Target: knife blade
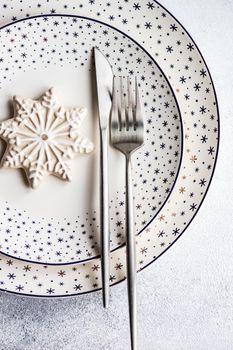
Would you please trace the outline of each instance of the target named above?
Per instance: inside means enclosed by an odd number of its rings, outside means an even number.
[[[110,268],[110,240],[109,221],[108,186],[108,152],[109,130],[108,130],[112,101],[113,73],[110,65],[108,61],[98,48],[94,48],[94,53],[96,77],[97,94],[99,119],[100,135],[100,221],[101,243],[101,268],[102,280],[103,302],[103,307],[108,308],[109,304],[109,298],[110,288],[109,284]]]

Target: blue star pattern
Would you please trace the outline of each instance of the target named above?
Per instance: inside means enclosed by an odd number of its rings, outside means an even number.
[[[181,112],[184,130],[184,146],[182,162],[177,181],[167,202],[158,215],[143,232],[137,238],[137,264],[139,271],[156,259],[172,245],[181,235],[195,216],[205,196],[212,178],[216,162],[218,147],[219,124],[216,98],[213,85],[206,65],[195,44],[185,30],[174,17],[155,1],[142,0],[138,3],[134,1],[108,1],[108,5],[101,1],[92,1],[88,5],[86,1],[49,1],[33,5],[25,0],[18,1],[19,9],[17,14],[13,12],[16,2],[9,0],[6,6],[1,9],[2,23],[31,15],[37,15],[45,13],[73,13],[94,18],[118,28],[136,40],[154,58],[165,73],[175,93]],[[49,297],[74,295],[97,290],[101,285],[100,260],[95,259],[83,264],[52,266],[27,263],[0,255],[0,289],[7,291],[22,294]],[[120,248],[111,254],[111,284],[116,283],[124,279],[126,274],[125,263],[125,248]],[[4,57],[0,57],[0,66],[4,61]],[[118,208],[124,205],[120,199]],[[156,183],[154,187],[156,196]]]

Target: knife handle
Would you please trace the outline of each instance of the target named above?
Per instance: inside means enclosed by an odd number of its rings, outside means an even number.
[[[104,308],[108,308],[109,304],[109,298],[110,288],[109,284],[110,264],[110,245],[109,222],[109,216],[108,193],[108,187],[109,189],[108,181],[108,133],[107,129],[102,129],[100,133],[100,221],[101,243],[101,262],[102,282],[103,304]]]

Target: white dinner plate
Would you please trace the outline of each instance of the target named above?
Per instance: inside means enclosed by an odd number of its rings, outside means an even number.
[[[134,184],[141,184],[135,187],[135,194],[139,212],[137,218],[137,262],[139,271],[154,261],[172,245],[190,224],[204,199],[212,178],[217,157],[219,128],[217,101],[212,81],[206,64],[194,42],[181,25],[172,15],[155,1],[135,3],[131,1],[109,1],[107,5],[97,1],[90,1],[84,4],[73,1],[49,2],[45,5],[30,5],[23,0],[15,8],[18,21],[1,29],[1,51],[7,36],[9,41],[5,47],[10,61],[17,60],[20,52],[20,62],[15,62],[15,69],[6,64],[5,53],[0,68],[2,88],[0,92],[1,121],[10,117],[8,104],[13,94],[18,94],[35,99],[51,84],[55,84],[66,106],[86,105],[91,113],[85,122],[83,132],[95,142],[96,152],[91,156],[77,157],[73,164],[73,174],[79,174],[71,184],[62,183],[52,177],[47,178],[36,192],[26,187],[22,179],[22,171],[11,170],[5,178],[6,169],[0,171],[2,225],[1,238],[8,239],[10,243],[1,241],[1,251],[14,257],[1,256],[1,272],[0,281],[2,290],[31,296],[60,296],[73,295],[93,291],[101,287],[99,251],[98,230],[98,221],[93,231],[95,245],[91,248],[90,241],[81,238],[80,225],[90,225],[81,211],[82,207],[90,211],[89,200],[84,194],[90,190],[90,182],[86,177],[95,174],[97,183],[98,171],[93,166],[98,158],[98,131],[95,125],[94,109],[91,102],[93,94],[85,94],[91,81],[86,78],[85,64],[90,64],[91,58],[80,68],[79,61],[73,62],[74,58],[69,52],[76,47],[62,48],[61,58],[67,57],[68,62],[62,61],[55,54],[52,66],[45,60],[43,64],[48,76],[40,69],[30,67],[31,49],[26,45],[32,39],[29,25],[26,39],[24,33],[26,23],[41,23],[35,31],[34,41],[44,41],[45,49],[41,52],[41,43],[35,51],[37,62],[47,55],[46,45],[54,43],[46,40],[51,34],[51,20],[55,21],[54,12],[63,14],[64,21],[71,25],[72,20],[70,13],[77,15],[77,23],[73,23],[74,29],[70,34],[58,36],[58,40],[63,40],[63,46],[70,42],[74,43],[74,33],[83,30],[85,38],[84,45],[90,45],[87,37],[89,22],[95,27],[103,26],[111,35],[105,40],[106,46],[101,46],[101,50],[107,54],[114,43],[116,35],[138,55],[138,75],[142,78],[141,82],[144,102],[146,127],[149,131],[145,148],[139,155],[135,154],[134,167]],[[63,217],[63,222],[68,222],[82,242],[81,246],[93,255],[88,257],[82,250],[82,256],[77,257],[75,251],[63,244],[60,266],[52,266],[48,263],[60,263],[55,251],[43,250],[41,256],[46,263],[42,265],[37,253],[47,234],[44,229],[38,244],[33,246],[35,253],[30,249],[29,255],[25,257],[26,251],[23,247],[23,239],[33,240],[33,229],[29,230],[27,237],[22,229],[17,242],[13,242],[15,231],[13,227],[7,238],[3,231],[7,224],[3,219],[9,212],[16,217],[19,210],[30,228],[33,219],[43,227],[53,216],[56,229],[60,228],[57,218]],[[116,283],[125,278],[125,248],[121,246],[124,241],[123,228],[123,212],[119,204],[123,202],[123,178],[119,176],[120,180],[115,189],[119,194],[119,200],[114,193],[111,206],[113,222],[112,228],[111,283]],[[155,162],[160,162],[158,168],[160,172],[163,166],[161,159],[164,147],[167,154],[161,183],[173,173],[168,186],[163,186],[161,202],[155,191],[155,205],[152,201],[153,177],[158,172]],[[109,59],[116,72],[118,65],[126,75],[133,68],[135,74],[135,63],[113,65],[117,55],[110,55]],[[169,113],[165,114],[166,106],[159,106],[159,88],[169,93],[160,98],[169,103]],[[121,164],[120,156],[111,151],[111,162]],[[169,145],[179,155],[176,163],[169,152]],[[94,223],[99,219],[95,202],[98,196],[93,201]],[[12,17],[8,7],[3,14],[5,23]],[[42,14],[54,14],[20,21],[26,15],[34,16]],[[82,76],[83,90],[74,76],[74,68],[76,74]],[[56,191],[56,205],[51,197],[46,195],[48,191]],[[124,59],[129,61],[129,48],[125,46]],[[156,155],[149,146],[149,142],[156,142]],[[78,227],[73,227],[75,215],[79,216]],[[10,51],[10,43],[18,48],[17,53]],[[152,85],[156,86],[155,101],[151,100],[153,92]],[[54,241],[57,233],[55,229],[50,231]],[[165,125],[160,133],[159,127],[160,119]],[[79,205],[81,200],[77,200],[75,193],[82,198],[83,206]],[[178,139],[168,142],[171,133],[173,140],[177,133]],[[23,262],[17,258],[30,260],[36,262]],[[151,71],[147,66],[150,59],[152,63]],[[68,236],[65,228],[61,238]],[[118,214],[121,224],[116,227]],[[102,32],[99,46],[104,41]],[[82,19],[86,27],[80,28]],[[182,122],[181,126],[179,118],[179,109]],[[83,183],[86,190],[79,188]],[[13,251],[16,243],[17,254]],[[89,47],[87,56],[91,56]],[[154,134],[149,130],[154,127]],[[22,48],[23,35],[25,42]],[[61,15],[56,20],[61,21]],[[9,28],[13,31],[6,33]],[[163,137],[169,138],[164,142]],[[82,57],[83,51],[79,50]]]

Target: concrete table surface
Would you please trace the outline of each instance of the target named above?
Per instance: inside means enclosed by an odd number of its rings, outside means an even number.
[[[233,240],[232,214],[233,202],[233,41],[233,0],[228,0],[161,0],[160,2],[177,17],[194,38],[202,52],[210,69],[216,88],[219,102],[221,119],[221,144],[218,164],[213,182],[202,208],[188,230],[169,251],[148,268],[138,275],[138,299],[139,349],[152,350],[231,350],[233,346],[233,334],[232,330],[233,320],[232,308],[233,302],[233,256],[232,252]],[[111,290],[111,306],[108,311],[102,310],[101,293],[97,293],[64,300],[47,300],[29,299],[0,293],[0,350],[11,350],[123,350],[129,349],[129,338],[126,284],[122,283]]]

